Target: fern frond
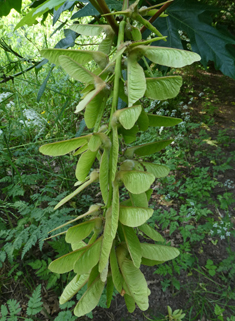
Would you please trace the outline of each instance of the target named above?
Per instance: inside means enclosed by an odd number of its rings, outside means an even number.
[[[21,310],[19,303],[20,302],[18,302],[14,299],[9,299],[7,302],[10,314],[10,316],[11,318],[17,315]]]
[[[32,294],[32,295],[28,302],[27,313],[27,315],[31,316],[35,315],[41,311],[43,307],[42,306],[43,304],[41,300],[41,285],[39,285],[34,291]]]
[[[1,305],[1,317],[2,319],[0,320],[5,321],[7,320],[6,317],[8,313],[8,310],[6,306],[5,305]]]
[[[73,314],[69,311],[61,311],[58,315],[54,320],[55,321],[73,321],[77,320],[77,317],[71,315]]]
[[[41,229],[37,228],[36,229],[31,235],[25,245],[22,252],[21,258],[23,259],[24,255],[35,245],[39,237],[40,233],[40,230]]]

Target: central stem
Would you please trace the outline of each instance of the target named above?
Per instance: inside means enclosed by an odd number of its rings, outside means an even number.
[[[116,59],[115,70],[114,84],[113,91],[113,97],[111,110],[110,114],[109,129],[113,128],[112,129],[111,135],[111,139],[112,145],[110,152],[110,164],[109,169],[110,173],[109,178],[109,195],[107,204],[107,208],[111,207],[112,200],[113,186],[112,188],[113,178],[113,172],[117,166],[118,156],[118,154],[114,152],[116,151],[114,150],[119,150],[119,146],[116,146],[117,142],[116,135],[113,135],[113,130],[117,130],[117,128],[114,129],[111,125],[114,112],[117,110],[119,91],[119,83],[121,76],[121,63],[122,55],[121,55]],[[120,22],[119,29],[117,45],[117,49],[120,45],[120,44],[124,42],[125,21],[124,20]]]

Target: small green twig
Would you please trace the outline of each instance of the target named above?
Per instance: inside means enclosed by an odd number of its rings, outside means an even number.
[[[148,22],[151,24],[165,11],[174,0],[170,0],[162,6],[149,20]],[[145,24],[140,30],[142,34],[148,27]]]

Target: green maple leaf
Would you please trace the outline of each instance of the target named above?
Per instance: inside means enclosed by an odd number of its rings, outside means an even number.
[[[14,9],[19,12],[21,11],[22,0],[10,0],[4,1],[6,0],[0,0],[0,17],[5,16],[6,16],[10,13],[11,9]]]
[[[235,50],[233,46],[235,43],[235,37],[224,28],[220,27],[213,27],[212,24],[211,12],[219,9],[191,0],[175,0],[168,8],[166,12],[169,16],[165,18],[159,18],[152,24],[165,36],[167,36],[167,42],[159,41],[153,45],[184,49],[182,41],[180,37],[179,30],[183,31],[188,36],[193,51],[197,53],[201,56],[201,62],[205,67],[209,61],[213,61],[216,69],[221,71],[223,74],[235,79]],[[147,30],[144,35],[145,38],[149,32]]]

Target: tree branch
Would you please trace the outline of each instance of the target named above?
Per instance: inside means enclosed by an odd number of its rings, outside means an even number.
[[[39,61],[41,62],[38,62],[32,66],[20,72],[15,74],[15,75],[6,76],[5,74],[1,75],[0,78],[2,78],[4,79],[0,81],[0,83],[5,83],[11,80],[15,81],[14,80],[14,78],[15,78],[25,73],[34,68],[43,61]]]
[[[105,16],[105,18],[110,25],[114,31],[117,36],[118,32],[118,25],[116,21],[112,15],[108,16]],[[103,14],[107,14],[111,12],[110,11],[105,1],[106,0],[97,0],[97,2],[102,10]]]
[[[170,0],[162,6],[148,21],[151,23],[153,23],[161,14],[162,13],[165,11],[174,0]],[[141,33],[142,33],[147,29],[146,26],[144,26],[140,29]]]

